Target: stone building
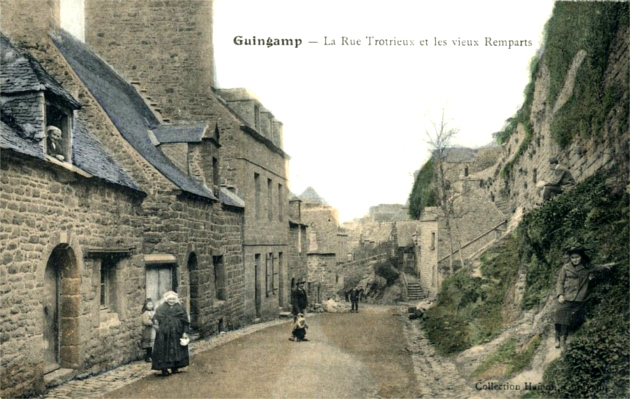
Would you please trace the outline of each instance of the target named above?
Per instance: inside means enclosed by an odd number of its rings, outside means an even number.
[[[506,216],[486,194],[483,175],[491,170],[499,154],[499,147],[488,147],[480,149],[450,148],[445,150],[444,167],[454,197],[452,213],[449,217],[451,228],[451,240],[446,227],[446,218],[440,207],[428,207],[423,210],[420,220],[415,242],[416,274],[425,293],[431,297],[436,294],[443,279],[450,274],[451,260],[456,270],[460,268],[461,264],[498,238],[505,230],[507,226]]]
[[[312,302],[320,303],[330,297],[334,298],[336,293],[343,285],[342,264],[348,260],[347,252],[339,254],[340,250],[347,249],[347,235],[340,230],[338,210],[327,204],[311,186],[300,196],[302,209],[301,213],[303,223],[308,226],[308,273],[307,288]]]
[[[280,306],[287,307],[289,291],[287,252],[289,248],[288,191],[287,168],[288,156],[282,149],[282,126],[251,92],[243,89],[219,90],[214,87],[214,61],[212,47],[212,0],[167,0],[158,2],[139,0],[88,0],[86,4],[86,42],[129,81],[136,82],[144,97],[158,109],[163,119],[173,122],[184,121],[211,121],[210,125],[220,133],[221,161],[219,165],[220,186],[227,187],[244,200],[245,208],[244,220],[245,318],[247,322],[260,318],[267,319],[277,316]]]
[[[271,318],[288,305],[290,278],[306,273],[306,226],[298,219],[289,219],[286,168],[288,157],[282,150],[282,125],[258,103],[225,94],[226,101],[213,88],[211,1],[118,2],[91,0],[86,3],[88,45],[59,30],[59,0],[42,1],[2,0],[2,30],[12,41],[2,36],[0,155],[2,159],[0,206],[3,210],[0,277],[2,338],[1,396],[10,397],[40,394],[49,380],[99,372],[133,360],[140,355],[136,344],[141,331],[140,310],[145,297],[158,301],[165,290],[177,290],[189,310],[194,331],[201,336],[241,326],[257,318]],[[173,21],[169,28],[153,29],[152,22]],[[245,114],[248,105],[253,105],[254,114]],[[298,256],[288,255],[295,248]]]
[[[289,202],[289,222],[290,230],[289,263],[290,267],[288,277],[290,282],[289,289],[292,290],[299,280],[308,281],[308,265],[307,254],[309,246],[307,231],[307,225],[302,222],[301,200],[294,195]]]

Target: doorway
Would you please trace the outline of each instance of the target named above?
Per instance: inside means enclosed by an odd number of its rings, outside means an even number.
[[[79,363],[78,338],[78,316],[80,312],[80,302],[75,300],[73,291],[81,285],[75,255],[67,244],[60,244],[53,250],[47,262],[44,272],[44,278],[42,302],[42,320],[44,372],[49,373],[60,368],[77,368]]]
[[[147,265],[146,272],[146,297],[152,299],[153,303],[159,306],[162,302],[163,294],[169,291],[177,291],[176,264],[153,264],[151,265]]]
[[[196,253],[194,252],[190,254],[188,262],[189,282],[189,293],[190,297],[188,303],[189,308],[188,310],[190,317],[191,327],[193,331],[198,331],[199,327],[199,273]]]

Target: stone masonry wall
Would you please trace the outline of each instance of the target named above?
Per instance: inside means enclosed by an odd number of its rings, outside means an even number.
[[[315,234],[317,242],[317,252],[321,254],[335,254],[339,248],[339,237],[338,239],[339,226],[337,212],[335,209],[329,206],[311,205],[307,203],[303,203],[302,214],[302,219],[305,224],[309,226],[309,230]]]
[[[586,54],[582,51],[576,54],[562,90],[554,104],[550,103],[547,98],[550,77],[544,58],[535,81],[534,99],[530,117],[533,127],[533,139],[523,155],[516,161],[509,176],[505,179],[501,178],[500,171],[514,156],[525,137],[525,131],[521,125],[503,146],[504,152],[496,167],[495,177],[491,181],[486,192],[508,199],[510,212],[514,212],[518,209],[525,211],[532,209],[542,200],[535,185],[538,180],[550,180],[552,172],[548,161],[550,157],[557,157],[561,165],[570,170],[576,181],[580,182],[600,170],[619,167],[621,180],[619,184],[626,185],[629,156],[629,146],[630,136],[628,127],[621,124],[628,100],[628,54],[629,32],[620,31],[610,55],[609,67],[605,75],[606,85],[617,85],[623,89],[623,96],[608,116],[602,130],[587,139],[575,135],[572,143],[565,149],[561,149],[551,136],[551,125],[556,114],[573,95],[573,84]]]
[[[72,185],[50,188],[53,193],[78,190],[80,199],[73,200],[71,195],[58,200],[59,207],[71,211],[76,201],[82,206],[90,207],[89,216],[79,216],[75,223],[90,222],[90,228],[95,229],[103,222],[112,232],[102,234],[106,237],[117,237],[127,231],[116,223],[124,223],[126,227],[133,226],[134,242],[128,246],[136,248],[137,254],[121,263],[120,279],[126,283],[120,289],[126,292],[124,310],[117,317],[94,311],[94,271],[98,269],[98,261],[91,258],[85,261],[82,270],[83,291],[88,292],[81,298],[81,317],[79,321],[81,342],[77,363],[80,370],[90,373],[101,371],[131,360],[139,355],[136,343],[141,329],[139,309],[145,296],[145,268],[142,254],[166,253],[175,255],[178,261],[178,278],[184,300],[188,294],[189,277],[186,268],[186,261],[192,251],[199,251],[208,284],[204,295],[212,305],[202,313],[204,333],[214,333],[218,327],[218,320],[223,319],[224,328],[235,328],[243,324],[243,270],[242,237],[243,211],[237,208],[223,208],[220,204],[175,197],[171,194],[175,186],[151,166],[123,139],[47,37],[27,38],[22,42],[54,77],[81,102],[82,108],[75,116],[108,150],[113,159],[125,168],[148,195],[141,203],[135,204],[132,216],[140,221],[131,224],[128,217],[117,217],[116,212],[124,208],[125,201],[103,190],[72,188]],[[3,385],[5,375],[16,375],[15,379],[5,379],[15,388],[9,396],[21,395],[31,389],[42,389],[42,361],[34,362],[16,357],[3,358]],[[222,303],[214,302],[212,255],[223,255],[226,266],[228,299]],[[41,328],[36,327],[40,338],[20,335],[21,339],[12,339],[10,345],[21,349],[30,348],[19,353],[32,354],[41,357]],[[44,228],[44,234],[54,234],[56,226],[48,222],[36,229]],[[5,198],[9,207],[20,206],[16,198]],[[16,191],[31,185],[20,182],[15,183]],[[87,235],[97,241],[101,234],[90,231]],[[3,167],[11,168],[14,160],[3,162]],[[94,244],[99,247],[107,247],[110,242]],[[110,201],[116,206],[112,212],[108,208]],[[17,168],[16,174],[28,171]],[[99,314],[107,320],[102,324]],[[107,207],[99,203],[107,200]],[[5,263],[12,261],[5,257]],[[27,322],[20,322],[22,328]]]
[[[272,191],[277,192],[277,184],[283,184],[283,202],[287,202],[286,158],[275,148],[271,149],[241,129],[242,119],[212,92],[213,87],[212,18],[212,2],[204,0],[172,0],[149,2],[140,0],[120,1],[89,0],[86,5],[86,42],[128,79],[139,82],[146,88],[147,96],[157,103],[163,116],[172,120],[218,120],[222,146],[221,169],[222,183],[236,187],[236,193],[244,199],[246,205],[244,238],[245,242],[246,310],[247,317],[254,315],[254,257],[256,253],[280,253],[279,247],[288,245],[287,205],[279,207],[274,199],[272,207],[283,208],[273,211],[272,222],[262,217],[252,218],[255,194],[253,180],[255,172],[261,176],[261,202],[266,205],[267,179],[272,179]],[[277,312],[278,298],[263,299],[263,307],[270,312]],[[283,221],[278,220],[277,215],[283,215]]]
[[[192,116],[205,113],[204,108],[209,107],[208,101],[214,82],[214,74],[212,36],[212,0],[169,0],[155,1],[133,0],[87,0],[85,9],[86,19],[86,42],[92,47],[105,59],[111,62],[130,80],[137,80],[148,86],[150,97],[158,100],[165,114],[175,119],[195,120]]]
[[[10,151],[2,151],[0,190],[2,261],[0,269],[2,293],[0,316],[2,327],[2,397],[40,393],[43,387],[42,330],[42,295],[44,272],[48,259],[60,236],[64,235],[76,257],[76,266],[80,275],[80,285],[75,288],[79,302],[77,350],[72,359],[84,371],[96,366],[103,369],[135,359],[138,355],[136,341],[140,331],[138,315],[144,292],[138,289],[144,281],[144,269],[135,256],[125,259],[126,266],[121,271],[119,290],[125,293],[126,300],[120,304],[116,326],[106,327],[100,311],[93,312],[99,300],[98,293],[93,287],[100,282],[100,277],[90,265],[92,261],[84,259],[90,248],[123,247],[140,249],[142,245],[142,224],[138,215],[141,202],[127,191],[96,180],[86,181],[80,177],[75,183],[63,184],[52,170],[39,161],[13,156]]]
[[[420,221],[421,226],[419,230],[420,234],[418,238],[419,245],[416,247],[417,271],[423,289],[426,295],[431,296],[437,294],[438,286],[436,268],[438,256],[439,228],[437,218],[428,216],[424,217]],[[434,232],[435,238],[432,237]]]
[[[60,0],[41,0],[37,1],[27,0],[0,0],[1,24],[1,29],[5,34],[9,34],[15,37],[22,37],[32,35],[33,31],[38,30],[44,32],[59,28],[60,24]]]

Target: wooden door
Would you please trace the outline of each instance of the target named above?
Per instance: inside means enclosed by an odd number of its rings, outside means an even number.
[[[174,290],[173,277],[174,266],[170,264],[158,264],[154,265],[148,266],[146,270],[146,298],[151,298],[156,306],[162,303],[161,301],[164,293],[168,291]]]
[[[43,311],[43,337],[45,372],[48,373],[60,368],[59,359],[59,304],[60,286],[59,271],[53,256],[45,269],[44,282]]]

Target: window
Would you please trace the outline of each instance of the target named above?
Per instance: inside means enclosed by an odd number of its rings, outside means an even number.
[[[227,292],[225,281],[225,267],[223,259],[223,256],[213,256],[213,261],[215,284],[215,298],[218,300],[227,300]]]
[[[282,184],[278,184],[278,196],[277,194],[278,200],[278,215],[279,221],[283,222],[283,188]]]
[[[273,272],[273,255],[274,254],[270,253],[266,255],[265,274],[265,288],[266,296],[269,297],[272,291],[271,284],[272,284]]]
[[[71,162],[71,127],[72,121],[70,112],[51,104],[47,103],[46,106],[46,154],[62,162]]]
[[[254,174],[255,196],[255,214],[256,218],[260,218],[261,216],[260,189],[261,191],[260,182],[260,175],[257,173]]]
[[[219,194],[220,181],[219,176],[219,164],[218,159],[213,157],[212,161],[213,181],[214,193],[217,197]]]
[[[433,232],[431,234],[431,244],[430,249],[433,250],[435,249],[435,242],[436,234],[437,233]]]
[[[267,194],[268,198],[267,202],[268,214],[268,219],[270,222],[273,221],[273,198],[272,187],[273,189],[272,180],[268,178],[267,185]]]
[[[111,312],[116,312],[116,301],[117,297],[116,292],[116,262],[114,257],[105,257],[101,259],[100,268],[100,305],[101,309],[105,309]]]

